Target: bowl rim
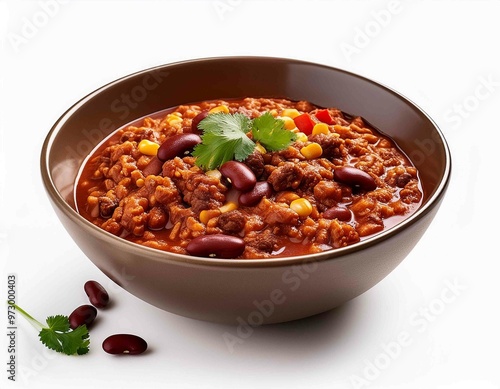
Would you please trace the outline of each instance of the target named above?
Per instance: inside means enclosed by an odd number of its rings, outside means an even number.
[[[340,68],[320,63],[291,58],[267,56],[218,56],[184,60],[158,65],[131,73],[101,86],[80,99],[67,109],[55,122],[44,139],[40,156],[40,166],[43,184],[49,197],[57,208],[74,223],[81,225],[90,232],[102,236],[102,239],[122,245],[141,256],[146,256],[151,260],[163,262],[175,262],[179,264],[202,265],[231,268],[242,267],[249,267],[254,268],[298,265],[309,262],[318,262],[334,260],[340,260],[349,255],[377,244],[388,239],[417,222],[434,208],[443,196],[450,181],[451,175],[451,153],[447,142],[442,132],[437,124],[421,107],[405,96],[392,88],[365,76]],[[76,111],[95,96],[107,89],[127,79],[168,67],[180,66],[198,62],[218,62],[227,61],[277,61],[292,64],[312,66],[343,73],[350,76],[375,85],[394,95],[408,104],[426,118],[432,125],[442,143],[445,155],[445,164],[443,176],[432,196],[410,216],[392,227],[375,234],[357,243],[344,247],[305,255],[258,259],[222,259],[206,257],[198,257],[170,252],[144,246],[127,240],[112,234],[98,227],[86,219],[68,204],[57,189],[53,180],[49,163],[49,158],[51,146],[65,121]]]

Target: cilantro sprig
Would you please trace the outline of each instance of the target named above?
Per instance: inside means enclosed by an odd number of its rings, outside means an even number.
[[[233,114],[218,113],[209,115],[199,123],[198,128],[203,129],[202,142],[195,147],[192,155],[197,157],[196,164],[201,167],[210,170],[217,168],[227,161],[235,159],[241,161],[253,152],[255,145],[253,141],[246,135],[251,128],[251,119],[244,115],[239,113]]]
[[[240,113],[231,114],[225,113],[218,113],[209,115],[199,123],[198,127],[203,131],[202,142],[195,147],[192,155],[196,157],[196,165],[207,170],[216,169],[226,162],[232,160],[243,161],[254,151],[257,141],[269,151],[277,151],[287,148],[296,138],[296,134],[285,129],[283,120],[274,118],[271,113],[267,112],[259,117],[251,119]]]
[[[292,142],[296,140],[297,135],[293,132],[285,129],[285,122],[282,120],[274,118],[272,114],[267,112],[262,115],[254,119],[252,125],[252,136],[254,140],[259,142],[267,149],[271,151],[278,151],[284,149],[289,146]]]
[[[80,326],[73,330],[70,327],[69,318],[63,315],[49,316],[46,320],[46,324],[43,324],[34,318],[24,310],[15,304],[8,303],[15,307],[16,311],[22,314],[39,332],[40,341],[48,348],[67,355],[82,355],[88,353],[90,343],[88,330],[85,325]]]

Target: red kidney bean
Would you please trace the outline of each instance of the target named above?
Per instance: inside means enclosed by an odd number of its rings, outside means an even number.
[[[233,161],[228,161],[221,166],[219,170],[223,176],[231,180],[232,186],[236,189],[245,192],[252,190],[256,184],[256,179],[255,175],[251,169],[245,164],[241,162]]]
[[[82,305],[75,309],[69,316],[70,329],[75,329],[80,326],[85,324],[88,328],[95,319],[97,315],[97,310],[94,306],[90,305]]]
[[[336,218],[341,221],[347,221],[351,220],[352,215],[350,210],[344,207],[339,206],[335,206],[328,209],[324,212],[322,216],[325,218],[330,219],[334,219]]]
[[[109,302],[109,296],[103,286],[96,281],[90,280],[85,283],[84,289],[88,297],[91,304],[98,308],[102,308],[106,306]]]
[[[245,244],[244,240],[238,237],[224,234],[215,234],[211,235],[204,235],[196,237],[190,241],[186,248],[187,252],[191,255],[201,257],[214,257],[227,259],[239,257],[245,251]]]
[[[135,355],[140,354],[146,351],[148,346],[146,341],[140,337],[135,335],[129,334],[116,334],[108,337],[103,341],[102,346],[104,351],[110,354],[126,354]]]
[[[365,190],[374,190],[377,186],[375,180],[367,173],[357,168],[349,166],[345,166],[334,169],[334,177],[335,181],[343,183],[352,186],[357,186]]]
[[[150,161],[147,166],[143,169],[143,173],[144,177],[146,177],[150,175],[158,175],[162,172],[162,168],[163,162],[159,160],[155,155]]]
[[[245,206],[253,206],[259,203],[262,198],[266,196],[266,197],[270,197],[272,194],[272,189],[270,184],[266,181],[260,181],[255,184],[253,189],[247,192],[241,193],[238,199],[239,204]]]
[[[201,133],[201,131],[198,127],[199,123],[208,116],[209,113],[208,110],[203,110],[205,111],[202,111],[196,116],[192,119],[191,130],[191,132],[197,134]]]
[[[157,154],[158,159],[163,162],[172,159],[177,156],[182,157],[188,151],[194,148],[197,144],[201,143],[201,139],[199,135],[192,133],[183,133],[181,134],[175,135],[165,140],[159,148]]]

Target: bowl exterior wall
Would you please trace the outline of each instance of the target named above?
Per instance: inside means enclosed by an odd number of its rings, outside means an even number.
[[[407,255],[420,239],[438,210],[438,205],[417,222],[392,237],[365,249],[330,260],[310,261],[292,265],[267,267],[242,267],[206,266],[169,260],[162,252],[152,251],[148,259],[134,250],[117,250],[115,245],[106,236],[91,229],[83,232],[80,224],[55,208],[62,223],[77,244],[93,263],[111,279],[129,292],[159,308],[177,314],[196,319],[231,324],[247,323],[253,325],[279,323],[311,316],[334,308],[362,294],[386,277]]]

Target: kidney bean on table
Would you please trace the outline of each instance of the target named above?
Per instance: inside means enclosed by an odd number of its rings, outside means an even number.
[[[256,179],[255,175],[251,169],[245,164],[241,162],[235,161],[228,161],[222,165],[219,169],[222,175],[230,180],[233,187],[238,190],[245,192],[253,189],[256,184]]]
[[[124,354],[135,355],[140,354],[146,351],[148,346],[146,341],[140,337],[136,335],[130,334],[116,334],[108,337],[103,341],[102,346],[103,350],[110,354]]]
[[[377,185],[374,179],[366,172],[357,168],[350,166],[343,166],[334,169],[334,180],[338,182],[346,184],[352,186],[357,186],[362,189],[370,191],[376,189]]]
[[[96,281],[91,280],[84,283],[84,289],[92,305],[98,308],[102,308],[106,306],[109,302],[109,296],[107,292],[101,284]]]
[[[80,326],[85,324],[88,328],[95,319],[97,315],[97,310],[94,306],[90,305],[82,305],[75,309],[69,316],[70,329],[75,329]]]
[[[186,248],[187,252],[191,255],[201,257],[213,257],[227,259],[235,258],[241,255],[245,249],[245,243],[243,239],[235,236],[222,234],[214,234],[212,235],[202,235],[195,238],[190,241]]]
[[[157,152],[157,156],[160,161],[164,162],[179,156],[179,157],[184,156],[185,153],[193,148],[198,144],[201,143],[201,139],[199,135],[192,133],[181,133],[168,138],[161,144]]]
[[[259,203],[263,197],[270,197],[273,192],[270,184],[266,181],[260,181],[255,184],[254,188],[247,192],[241,193],[238,199],[239,204],[245,206],[253,206]]]

